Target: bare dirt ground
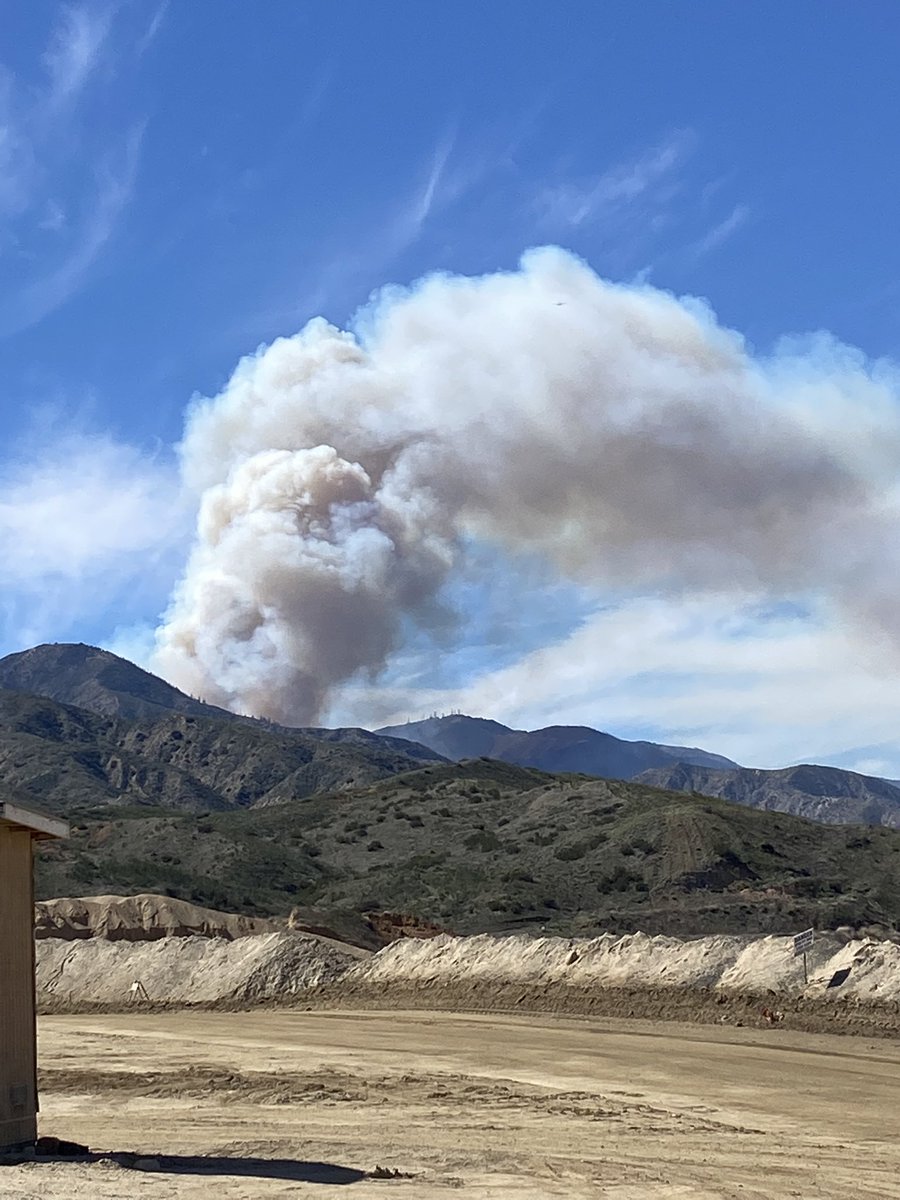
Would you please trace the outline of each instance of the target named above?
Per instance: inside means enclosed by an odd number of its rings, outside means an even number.
[[[555,1197],[624,1200],[784,1200],[788,1197],[852,1200],[900,1200],[900,1045],[892,1041],[771,1029],[701,1027],[664,1022],[425,1012],[267,1011],[240,1013],[180,1012],[43,1017],[39,1045],[44,1076],[42,1132],[86,1143],[102,1154],[92,1162],[0,1166],[0,1196],[22,1200],[199,1200],[248,1200],[327,1195],[331,1187],[347,1187],[357,1200],[392,1196],[428,1200],[459,1192],[484,1200]]]

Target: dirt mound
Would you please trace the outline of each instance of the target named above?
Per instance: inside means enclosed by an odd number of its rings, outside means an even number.
[[[152,941],[44,938],[38,942],[36,959],[38,1004],[46,1011],[86,1005],[124,1006],[134,1001],[170,1005],[233,1003],[258,1003],[288,999],[314,987],[335,981],[366,952],[335,942],[294,932],[277,932],[234,939],[195,936],[162,938]]]
[[[58,899],[40,902],[35,907],[35,935],[38,939],[49,938],[67,940],[101,938],[112,941],[151,941],[163,938],[195,936],[230,940],[282,929],[284,923],[213,911],[178,899],[152,894],[141,894],[132,896],[96,896]]]
[[[900,1001],[900,947],[894,942],[858,939],[836,932],[819,934],[808,956],[809,983],[804,982],[803,961],[792,954],[792,937],[709,936],[688,941],[639,933],[621,936],[605,935],[591,939],[477,936],[462,938],[443,936],[427,940],[400,940],[354,968],[346,984],[457,986],[462,982],[533,987],[563,985],[574,988],[693,988],[732,992],[773,993],[841,998],[850,996],[887,1002]]]
[[[849,932],[820,933],[808,957],[809,979],[805,983],[802,960],[792,954],[792,938],[716,936],[685,940],[639,933],[586,939],[477,936],[402,937],[376,953],[292,929],[261,934],[164,936],[132,940],[127,937],[43,937],[37,944],[38,1000],[45,1011],[99,1005],[113,1008],[139,1001],[163,1006],[310,1002],[358,1004],[374,997],[389,1006],[402,997],[420,997],[422,1003],[466,1007],[491,1007],[499,1001],[581,1011],[584,997],[625,997],[623,1013],[634,1016],[635,996],[653,994],[652,1011],[664,1015],[671,997],[679,1010],[696,1002],[711,1006],[746,999],[753,1012],[760,997],[783,1008],[793,1003],[833,1008],[835,1001],[900,1009],[900,947],[895,942],[853,938]]]

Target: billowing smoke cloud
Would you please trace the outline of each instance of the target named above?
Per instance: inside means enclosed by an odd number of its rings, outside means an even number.
[[[183,472],[200,499],[196,543],[158,638],[157,668],[179,686],[207,700],[291,724],[313,723],[337,685],[360,673],[376,676],[413,627],[447,627],[440,592],[474,540],[496,544],[499,552],[541,554],[562,574],[585,584],[666,593],[816,589],[890,630],[895,622],[888,581],[895,565],[890,480],[900,458],[894,379],[826,340],[762,363],[702,305],[644,286],[611,285],[563,250],[547,249],[527,253],[519,271],[474,278],[432,276],[410,291],[386,291],[347,334],[319,320],[242,362],[222,394],[193,408],[183,444]]]

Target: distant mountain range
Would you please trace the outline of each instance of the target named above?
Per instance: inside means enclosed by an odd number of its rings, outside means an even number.
[[[396,727],[388,731],[287,729],[206,706],[116,656],[89,646],[45,646],[0,660],[0,785],[4,796],[68,817],[72,836],[47,848],[37,865],[40,896],[154,892],[234,911],[283,914],[296,906],[353,914],[374,910],[410,912],[459,931],[532,927],[564,932],[638,928],[668,933],[796,929],[812,923],[900,926],[896,876],[900,835],[890,830],[817,825],[780,812],[753,812],[752,808],[784,808],[834,822],[857,819],[899,825],[900,788],[848,772],[811,766],[778,772],[750,772],[706,751],[624,741],[591,729],[558,727],[524,734],[493,722],[460,716]],[[590,778],[599,772],[640,774],[636,781]],[[518,755],[527,765],[497,760]]]
[[[460,715],[452,715],[381,728],[377,733],[414,740],[455,762],[483,756],[550,772],[572,772],[640,782],[663,789],[717,796],[748,807],[788,812],[820,822],[900,826],[900,785],[838,768],[804,765],[772,770],[744,768],[730,760],[701,749],[625,740],[585,727],[553,726],[529,732],[511,729],[497,722]]]
[[[687,763],[712,768],[735,768],[739,765],[728,759],[701,749],[625,740],[584,726],[552,726],[533,731],[516,730],[491,720],[460,715],[451,715],[377,729],[377,734],[402,738],[421,743],[447,758],[456,761],[480,757],[488,757],[550,772],[571,772],[628,780],[649,769]]]
[[[854,823],[900,827],[900,787],[891,782],[832,767],[805,764],[776,770],[740,768],[729,770],[717,770],[695,765],[679,764],[671,767],[646,770],[635,778],[640,782],[668,790],[688,792],[720,797],[749,807],[791,813],[824,823]]]
[[[140,803],[194,810],[239,807],[359,785],[410,769],[419,762],[487,758],[552,773],[573,773],[640,782],[668,790],[713,795],[750,807],[788,812],[822,822],[900,826],[900,785],[836,768],[803,765],[768,771],[750,769],[703,749],[621,739],[589,727],[553,726],[533,731],[516,730],[489,719],[455,715],[387,727],[373,732],[361,729],[289,729],[231,713],[188,696],[162,680],[108,651],[80,644],[50,644],[0,659],[0,775],[7,787],[30,791],[55,807],[72,787],[86,800],[92,788],[95,803],[122,803],[126,796]],[[29,708],[22,698],[25,693],[70,707],[69,711]],[[23,721],[44,746],[22,750]]]

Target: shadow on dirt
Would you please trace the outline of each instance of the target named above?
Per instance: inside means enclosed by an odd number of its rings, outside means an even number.
[[[60,1150],[44,1154],[25,1151],[5,1154],[0,1158],[0,1166],[32,1165],[68,1163],[75,1165],[114,1164],[121,1169],[165,1175],[228,1176],[278,1180],[336,1186],[354,1184],[368,1178],[406,1178],[402,1173],[379,1167],[370,1172],[331,1163],[280,1159],[220,1156],[141,1155],[131,1152],[90,1152],[85,1148],[63,1143]]]
[[[368,1172],[331,1163],[301,1161],[286,1159],[266,1159],[213,1156],[162,1156],[149,1160],[131,1155],[106,1155],[127,1168],[152,1173],[184,1175],[221,1175],[284,1180],[329,1185],[346,1185],[356,1183],[368,1177]]]

